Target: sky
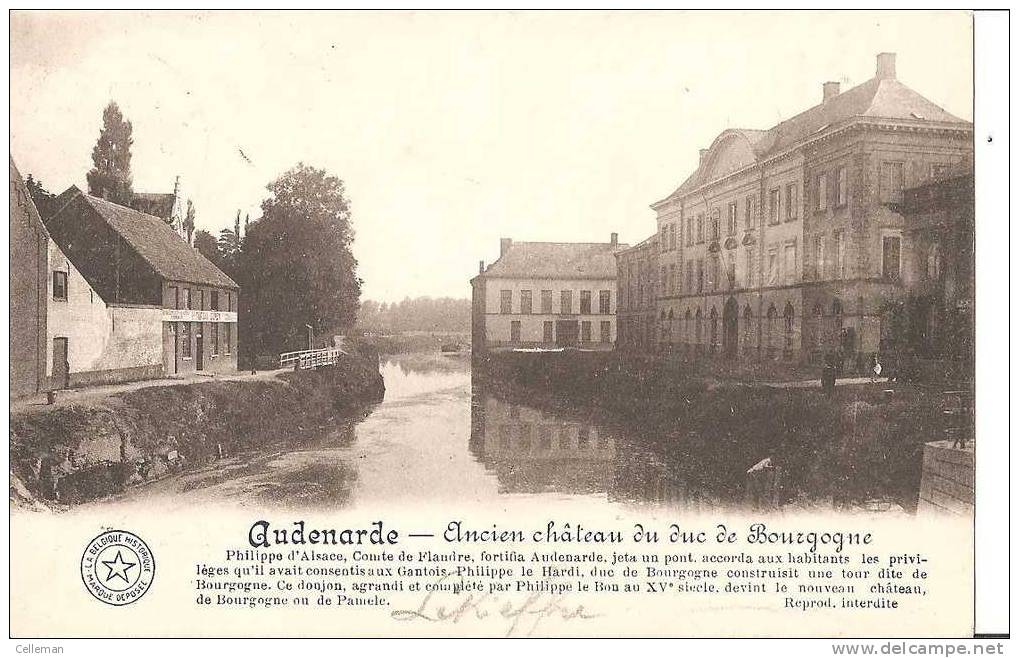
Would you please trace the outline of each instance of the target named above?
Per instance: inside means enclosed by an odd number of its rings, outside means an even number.
[[[479,262],[497,259],[500,236],[527,241],[605,242],[612,231],[634,244],[656,230],[650,204],[670,194],[695,167],[699,153],[725,128],[767,128],[820,102],[822,82],[837,79],[845,90],[874,76],[876,53],[896,52],[898,79],[957,116],[972,121],[972,34],[970,14],[962,12],[468,12],[12,12],[10,151],[23,175],[31,173],[53,192],[84,185],[104,106],[113,99],[133,125],[132,170],[136,192],[171,192],[176,175],[197,209],[197,227],[215,233],[232,224],[238,210],[256,219],[268,183],[301,161],[344,179],[351,205],[362,297],[391,302],[416,295],[466,297]]]

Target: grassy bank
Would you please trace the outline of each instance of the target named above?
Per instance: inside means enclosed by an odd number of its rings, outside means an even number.
[[[282,439],[304,427],[326,422],[381,399],[385,386],[373,361],[347,356],[337,364],[311,371],[287,372],[268,380],[212,381],[185,385],[145,388],[74,405],[36,409],[11,415],[10,429],[11,497],[13,502],[45,500],[69,505],[118,492],[126,487]]]
[[[721,498],[742,499],[748,482],[746,470],[767,457],[780,471],[780,500],[785,503],[831,500],[835,505],[890,501],[912,510],[919,484],[923,442],[941,438],[940,394],[915,385],[895,385],[891,393],[884,392],[888,385],[841,386],[830,399],[818,389],[779,389],[730,381],[689,373],[673,365],[648,363],[636,364],[611,354],[581,353],[496,355],[475,361],[475,376],[491,386],[529,391],[529,404],[537,398],[550,405],[587,406],[631,427],[640,427],[646,440],[653,443],[678,476]]]

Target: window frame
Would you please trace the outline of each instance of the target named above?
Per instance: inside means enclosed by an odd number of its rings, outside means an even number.
[[[881,234],[881,278],[885,281],[902,281],[903,244],[903,240],[900,234],[891,233]],[[895,276],[889,276],[886,259],[887,255],[887,249],[886,244],[892,240],[896,241],[897,245],[896,249],[897,261],[895,268]]]
[[[574,315],[573,308],[573,291],[570,289],[560,290],[560,315]]]
[[[52,291],[51,296],[53,301],[68,302],[69,296],[69,279],[68,272],[63,270],[53,270],[51,278],[52,284]],[[57,292],[58,284],[58,279],[62,280],[62,296],[58,296]]]
[[[591,315],[593,307],[592,304],[592,290],[580,290],[579,313],[581,315]]]
[[[506,289],[500,289],[500,314],[505,315],[512,314],[512,290]]]
[[[533,314],[533,303],[532,290],[520,290],[520,314]]]
[[[835,195],[834,204],[836,208],[842,208],[846,206],[848,202],[848,176],[846,167],[844,165],[836,168],[834,179],[834,188]]]
[[[773,188],[769,190],[768,205],[768,223],[773,226],[781,223],[781,188]]]
[[[193,352],[192,347],[193,328],[191,322],[181,322],[178,331],[178,335],[181,340],[181,356],[182,360],[191,360]]]
[[[815,201],[814,208],[816,213],[823,213],[827,212],[829,204],[828,191],[828,177],[827,172],[821,172],[815,175]]]
[[[540,308],[542,314],[554,314],[554,301],[553,294],[554,290],[540,290]]]
[[[905,187],[905,161],[897,160],[888,160],[881,163],[880,167],[879,196],[881,203],[896,203],[901,201],[902,192]],[[891,178],[894,171],[899,171],[898,190],[893,188]]]

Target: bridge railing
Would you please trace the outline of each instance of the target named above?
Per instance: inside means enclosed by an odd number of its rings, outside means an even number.
[[[324,348],[322,349],[297,351],[281,353],[279,358],[280,368],[289,368],[310,369],[325,365],[331,365],[337,363],[340,357],[344,352],[339,348]]]

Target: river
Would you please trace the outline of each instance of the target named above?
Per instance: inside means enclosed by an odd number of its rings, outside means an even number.
[[[265,449],[227,456],[212,464],[139,487],[93,505],[156,502],[171,508],[222,502],[235,506],[326,509],[415,502],[490,504],[509,497],[554,501],[591,501],[624,507],[667,504],[700,509],[716,508],[720,501],[683,483],[660,453],[640,443],[639,432],[592,420],[592,410],[547,410],[485,392],[479,384],[472,384],[470,361],[467,357],[432,354],[414,354],[383,358],[380,366],[387,387],[385,399],[356,418],[305,429],[300,438]]]
[[[580,502],[627,509],[652,506],[670,511],[708,512],[722,508],[773,508],[778,498],[774,480],[744,475],[753,462],[768,455],[742,457],[752,463],[731,465],[720,479],[716,461],[732,461],[731,456],[704,453],[703,447],[692,454],[637,423],[619,424],[591,409],[569,408],[513,390],[495,392],[473,379],[468,357],[433,354],[410,354],[383,358],[380,366],[387,388],[384,401],[355,416],[304,429],[286,441],[226,457],[208,465],[141,486],[92,505],[133,504],[146,500],[174,508],[218,503],[243,508],[331,509],[397,505],[420,502],[489,505],[515,499],[525,503]],[[831,507],[831,499],[809,501],[808,506]]]

